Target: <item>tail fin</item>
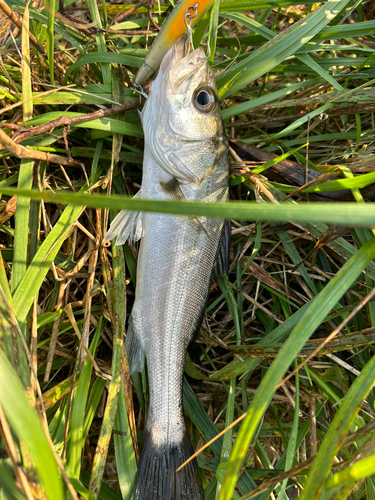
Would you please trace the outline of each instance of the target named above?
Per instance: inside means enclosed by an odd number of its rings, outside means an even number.
[[[199,474],[197,462],[195,459],[188,464],[179,472],[175,472],[177,468],[189,458],[193,452],[188,433],[185,431],[183,439],[181,443],[173,445],[169,444],[157,445],[153,443],[149,433],[145,428],[144,441],[137,476],[137,480],[135,492],[133,500],[204,500],[204,494]]]

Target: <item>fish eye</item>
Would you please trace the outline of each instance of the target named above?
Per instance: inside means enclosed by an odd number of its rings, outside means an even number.
[[[215,93],[213,89],[209,87],[201,87],[196,90],[193,97],[193,103],[197,110],[206,113],[208,113],[213,110],[216,105],[216,97]]]

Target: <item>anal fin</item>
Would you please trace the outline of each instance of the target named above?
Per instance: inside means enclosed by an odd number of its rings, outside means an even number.
[[[136,372],[142,372],[144,368],[145,360],[145,356],[143,348],[141,341],[134,328],[132,317],[130,316],[125,343],[125,345],[127,356],[130,372],[131,375]]]
[[[223,277],[228,274],[229,266],[229,257],[231,241],[231,220],[225,220],[220,241],[219,246],[216,262],[212,274],[214,279],[219,276]]]

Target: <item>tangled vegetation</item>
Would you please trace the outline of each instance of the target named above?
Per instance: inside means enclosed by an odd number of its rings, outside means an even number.
[[[190,348],[185,368],[184,405],[191,438],[197,450],[210,442],[197,458],[207,500],[252,499],[375,499],[374,341],[375,337],[374,140],[375,25],[373,1],[337,0],[299,5],[292,0],[217,0],[194,31],[194,43],[209,46],[231,150],[231,202],[209,206],[130,199],[139,189],[142,174],[143,134],[139,113],[143,101],[131,88],[135,73],[174,4],[143,0],[135,4],[85,2],[0,0],[1,17],[0,70],[0,193],[0,499],[131,499],[147,402],[146,375],[130,378],[123,342],[127,318],[133,302],[138,246],[109,247],[101,243],[109,222],[120,208],[227,217],[233,220],[229,277],[213,282],[202,328]]]

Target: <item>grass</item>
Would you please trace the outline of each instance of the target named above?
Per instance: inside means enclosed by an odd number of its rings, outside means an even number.
[[[0,46],[0,87],[1,109],[0,148],[0,499],[132,499],[147,399],[146,376],[130,377],[123,342],[125,324],[133,303],[138,246],[106,247],[101,244],[109,222],[120,208],[232,218],[230,276],[213,284],[200,334],[191,346],[185,367],[184,408],[195,449],[216,438],[197,458],[207,500],[270,499],[374,500],[374,372],[375,304],[374,300],[375,258],[374,159],[374,136],[375,26],[371,1],[329,0],[323,4],[276,1],[216,1],[195,30],[193,41],[210,46],[225,126],[231,142],[231,203],[210,206],[131,200],[141,184],[143,133],[137,110],[141,105],[130,84],[158,30],[149,21],[147,5],[65,2],[64,10],[50,0],[43,8],[17,0],[0,1],[3,34]],[[159,26],[166,20],[169,3],[153,4],[150,14]],[[127,16],[114,23],[116,15],[129,12]]]

